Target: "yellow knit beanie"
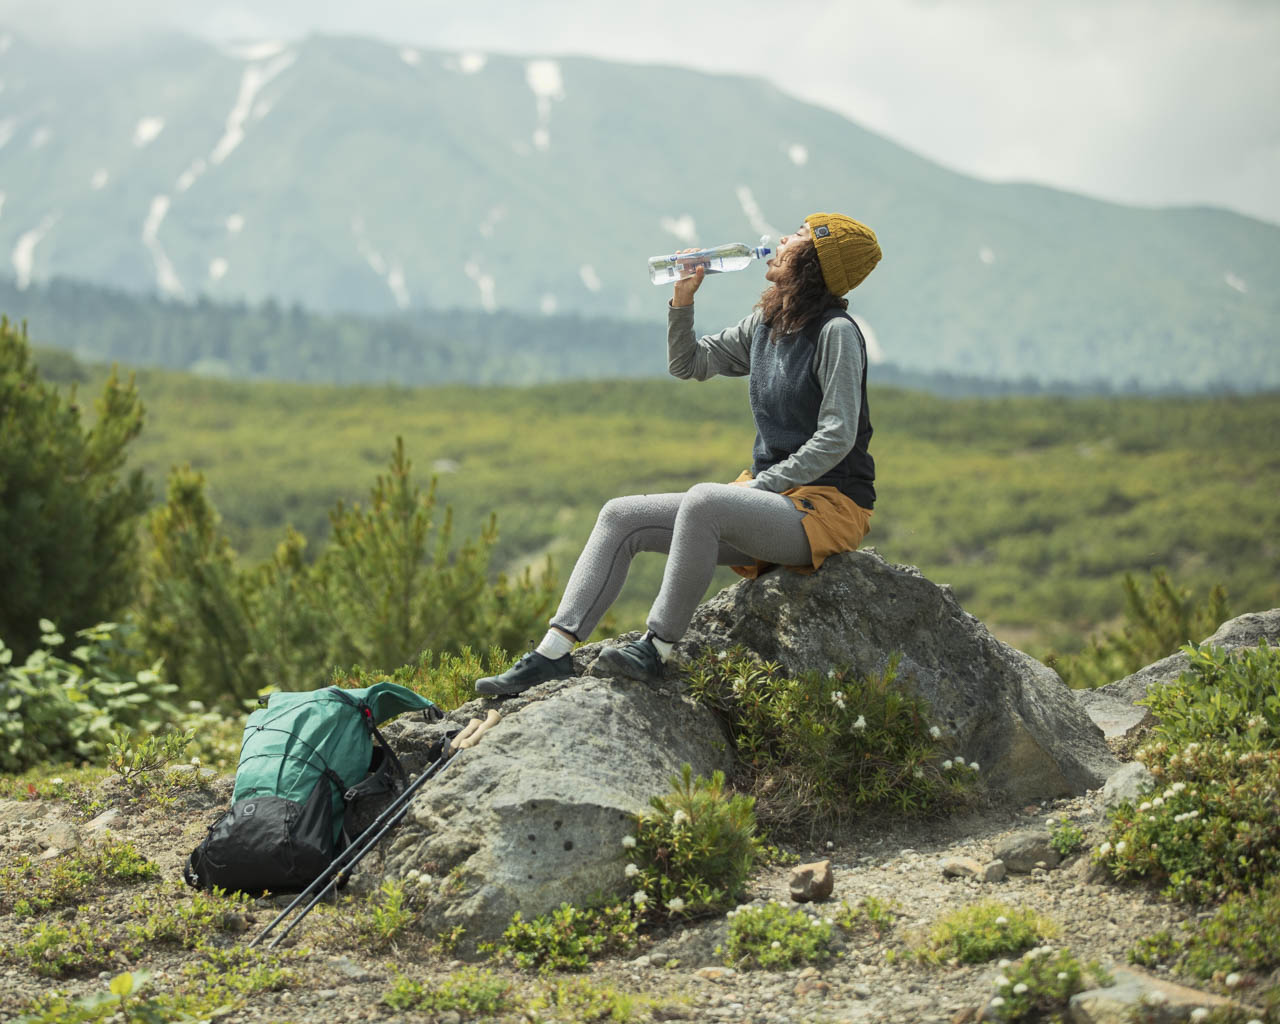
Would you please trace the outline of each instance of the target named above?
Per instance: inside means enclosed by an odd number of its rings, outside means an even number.
[[[817,213],[808,216],[805,221],[809,225],[827,289],[834,295],[841,296],[861,283],[881,259],[882,254],[874,231],[866,225],[841,214]]]

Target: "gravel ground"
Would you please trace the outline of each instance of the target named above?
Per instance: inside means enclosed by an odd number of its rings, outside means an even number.
[[[1083,961],[1124,964],[1127,949],[1139,938],[1184,920],[1189,911],[1147,892],[1089,881],[1086,859],[990,883],[942,876],[941,861],[958,855],[988,862],[1002,838],[1044,825],[1047,817],[1070,818],[1097,844],[1102,822],[1100,793],[1084,797],[1015,809],[990,809],[932,824],[884,820],[789,851],[803,861],[830,858],[836,883],[832,899],[809,907],[822,915],[871,895],[889,903],[899,914],[891,933],[852,936],[838,958],[820,966],[781,972],[732,970],[713,952],[726,938],[726,920],[720,917],[648,935],[626,957],[598,961],[581,977],[593,985],[639,995],[653,1004],[639,1018],[759,1022],[948,1022],[991,997],[996,964],[925,966],[910,956],[885,957],[887,949],[902,953],[944,912],[987,897],[1038,910],[1061,926],[1061,940]],[[299,946],[289,961],[300,983],[280,991],[257,993],[221,1020],[247,1021],[458,1020],[395,1012],[381,1001],[398,972],[431,986],[465,965],[430,950],[424,936],[408,932],[392,948],[372,949],[353,938],[349,905],[315,913],[299,928]],[[229,777],[202,788],[183,790],[170,806],[123,806],[111,835],[132,841],[164,870],[165,883],[102,889],[77,907],[49,912],[48,920],[128,921],[140,893],[156,909],[191,898],[181,885],[181,865],[229,795]],[[0,902],[0,1019],[12,1019],[32,998],[55,989],[79,996],[104,989],[107,979],[124,969],[153,971],[153,989],[175,980],[196,953],[148,948],[135,963],[120,953],[106,968],[50,982],[6,953],[27,934],[32,922],[16,919]],[[0,801],[0,864],[91,840],[85,816],[67,801]],[[789,901],[787,866],[759,868],[750,881],[748,899]],[[275,914],[275,906],[262,901],[246,912],[242,934],[224,937],[227,943],[244,943]],[[490,965],[526,993],[546,984],[545,978]],[[119,788],[104,782],[105,797],[121,803]],[[544,1014],[540,1019],[575,1019]]]

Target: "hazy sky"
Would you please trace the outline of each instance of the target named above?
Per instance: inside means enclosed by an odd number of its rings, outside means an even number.
[[[427,48],[547,55],[578,54],[762,75],[795,96],[822,104],[948,167],[991,180],[1028,180],[1117,201],[1152,205],[1206,203],[1280,222],[1280,0],[695,0],[453,0],[242,0],[0,0],[0,23],[14,31],[92,41],[168,26],[219,40],[299,36],[313,31],[364,35]]]

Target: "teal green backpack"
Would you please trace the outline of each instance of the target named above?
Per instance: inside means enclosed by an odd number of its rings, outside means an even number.
[[[183,875],[194,888],[220,887],[228,890],[289,892],[303,889],[319,876],[351,839],[343,828],[350,810],[361,799],[389,791],[398,781],[406,783],[405,772],[376,726],[403,712],[420,710],[436,718],[442,714],[435,704],[402,686],[385,681],[364,689],[344,689],[334,686],[307,692],[272,693],[250,716],[243,737],[230,810],[220,817],[188,859]]]

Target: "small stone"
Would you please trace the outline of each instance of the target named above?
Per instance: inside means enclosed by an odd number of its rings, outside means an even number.
[[[438,1018],[439,1024],[462,1024],[463,1019],[461,1013],[455,1010],[447,1010],[440,1014]]]
[[[804,997],[814,994],[825,996],[830,990],[829,984],[824,981],[811,979],[807,979],[799,982],[794,989],[794,994],[798,997]]]
[[[1003,841],[995,851],[995,858],[1003,861],[1008,872],[1030,874],[1041,861],[1046,868],[1056,867],[1060,861],[1060,856],[1050,844],[1050,835],[1046,830],[1033,829],[1017,833]]]
[[[866,999],[871,997],[872,993],[871,987],[865,983],[857,983],[852,986],[853,993],[860,999]]]
[[[796,902],[807,902],[826,899],[831,895],[834,885],[830,859],[799,866],[793,869],[789,883],[791,899]]]
[[[942,865],[942,873],[944,877],[973,878],[981,876],[983,871],[982,867],[975,859],[967,857],[952,857],[945,860]]]
[[[657,967],[664,967],[669,962],[670,958],[669,954],[662,952],[654,952],[648,956],[652,966]]]
[[[87,823],[84,828],[87,832],[98,834],[115,827],[121,816],[121,812],[118,808],[112,807],[99,814]]]
[[[695,973],[695,976],[701,979],[709,981],[719,981],[733,977],[736,973],[733,968],[717,966],[709,966],[698,969]]]
[[[652,958],[647,955],[642,955],[632,960],[631,962],[633,966],[641,968],[646,968],[652,965]]]
[[[982,881],[992,883],[1003,881],[1008,873],[1003,860],[995,859],[982,866],[980,876]]]

